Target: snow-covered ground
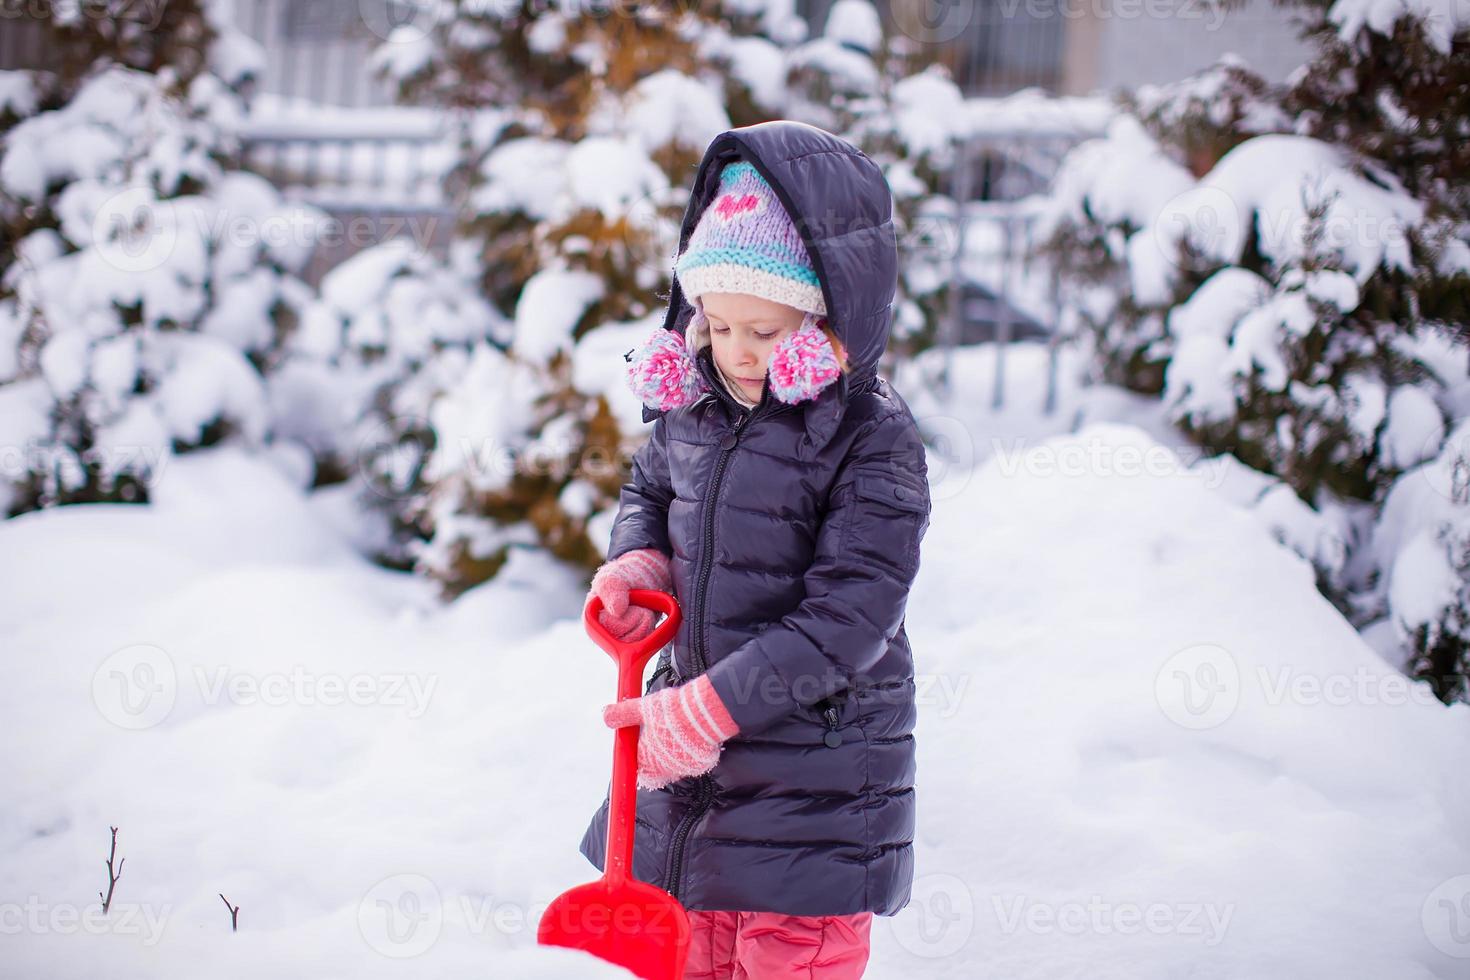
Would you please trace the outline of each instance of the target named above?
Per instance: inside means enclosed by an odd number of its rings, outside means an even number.
[[[606,787],[611,736],[598,715],[612,688],[611,662],[580,631],[581,581],[537,555],[521,553],[498,579],[442,607],[424,582],[365,564],[344,541],[332,495],[304,496],[267,456],[212,449],[170,459],[147,506],[77,505],[0,523],[0,640],[11,668],[0,698],[11,746],[0,758],[0,975],[33,978],[236,976],[245,977],[626,976],[577,952],[535,946],[535,918],[556,893],[596,875],[576,846]],[[907,619],[920,677],[917,870],[913,902],[899,916],[875,920],[870,977],[1449,980],[1470,973],[1470,706],[1445,707],[1410,688],[1315,591],[1311,568],[1219,489],[1208,459],[1189,468],[1141,426],[1100,420],[1099,402],[1071,393],[1045,423],[952,409],[943,423],[981,446],[974,466],[934,463],[935,512]],[[111,825],[125,863],[107,919],[98,916]],[[1013,390],[1034,398],[1038,357],[1019,357]],[[221,893],[240,910],[235,934]],[[912,395],[917,415],[942,414]]]

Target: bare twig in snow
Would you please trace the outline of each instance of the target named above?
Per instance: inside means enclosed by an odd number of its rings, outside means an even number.
[[[117,860],[115,874],[114,870],[114,859],[116,855],[116,839],[118,831],[118,827],[110,827],[112,839],[109,857],[105,863],[108,870],[109,886],[105,894],[99,891],[99,897],[103,898],[102,909],[105,915],[108,912],[116,883],[120,876],[125,859]]]
[[[239,910],[239,906],[232,906],[222,893],[219,893],[222,900],[231,913],[232,932],[237,930],[237,919]]]

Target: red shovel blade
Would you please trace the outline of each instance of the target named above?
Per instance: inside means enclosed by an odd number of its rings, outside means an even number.
[[[688,955],[690,928],[686,911],[670,894],[650,884],[630,878],[617,885],[604,878],[574,887],[555,898],[541,918],[538,930],[538,943],[582,949],[610,963],[616,964],[647,980],[682,980]]]
[[[598,880],[571,888],[552,901],[539,922],[537,938],[540,944],[582,949],[648,980],[682,980],[691,934],[686,910],[671,894],[630,876],[635,824],[638,726],[616,729],[604,875]],[[674,595],[656,590],[633,589],[629,594],[630,603],[665,613],[665,619],[643,640],[624,644],[609,634],[597,618],[603,607],[600,599],[594,595],[584,610],[584,624],[590,636],[618,662],[618,701],[640,696],[642,671],[649,658],[670,640],[680,624],[681,612]]]

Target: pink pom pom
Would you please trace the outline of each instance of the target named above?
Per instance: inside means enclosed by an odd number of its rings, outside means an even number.
[[[691,404],[708,388],[680,333],[659,326],[642,346],[630,352],[627,379],[629,387],[648,408],[665,411]]]
[[[772,351],[768,359],[768,378],[772,394],[783,403],[794,404],[814,398],[840,375],[841,369],[836,354],[826,334],[817,326],[818,316],[807,312],[800,328],[781,340]]]

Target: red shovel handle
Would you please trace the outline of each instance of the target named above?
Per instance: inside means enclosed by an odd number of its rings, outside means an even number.
[[[666,592],[647,589],[631,589],[629,593],[630,604],[665,613],[665,619],[645,638],[625,644],[612,636],[597,618],[603,607],[601,598],[593,594],[584,611],[584,623],[590,635],[618,664],[618,701],[639,697],[641,693],[642,671],[651,656],[667,644],[681,624],[681,611],[675,596]],[[610,886],[615,886],[627,880],[631,873],[636,796],[638,726],[626,726],[616,730],[608,826],[607,857],[603,875]]]
[[[584,611],[584,624],[591,638],[614,658],[619,666],[619,699],[639,696],[642,669],[653,654],[662,649],[672,638],[680,623],[681,613],[676,597],[670,593],[649,589],[630,589],[628,595],[630,604],[664,613],[666,617],[651,634],[640,640],[626,643],[618,640],[600,623],[599,616],[604,607],[601,597],[593,594]],[[630,673],[633,684],[631,690],[623,687],[625,673]],[[624,666],[631,667],[630,671],[624,672]]]
[[[537,943],[580,949],[608,962],[618,964],[644,980],[683,980],[691,935],[687,912],[678,900],[658,886],[631,877],[635,817],[638,726],[626,726],[616,731],[603,878],[567,890],[550,902],[537,928]],[[630,603],[665,613],[666,618],[648,637],[626,644],[611,636],[598,620],[603,604],[595,596],[588,604],[583,618],[589,635],[612,655],[618,666],[618,701],[640,694],[642,670],[649,657],[672,637],[680,625],[681,613],[675,597],[661,591],[636,589],[629,592]]]

